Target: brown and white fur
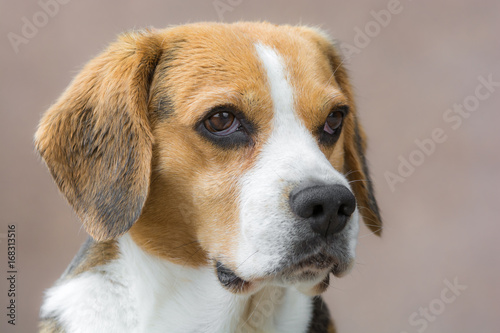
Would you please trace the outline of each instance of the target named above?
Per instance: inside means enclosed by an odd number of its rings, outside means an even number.
[[[35,137],[36,146],[60,189],[74,209],[91,237],[56,284],[48,290],[41,311],[41,332],[334,332],[333,324],[319,295],[328,287],[330,272],[339,277],[348,271],[354,260],[359,221],[362,217],[374,233],[380,234],[381,223],[365,160],[365,136],[357,118],[350,84],[340,58],[326,35],[314,28],[254,23],[219,24],[203,23],[126,33],[100,55],[88,63],[42,119]],[[291,209],[291,193],[309,185],[330,188],[342,188],[355,197],[355,205],[340,229],[334,233],[312,231],[310,220]],[[207,128],[207,122],[221,116],[231,114],[239,127],[227,136]],[[325,126],[328,118],[337,116],[343,114],[341,126],[333,132]]]

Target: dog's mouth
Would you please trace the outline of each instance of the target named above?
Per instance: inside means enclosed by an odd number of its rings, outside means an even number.
[[[349,270],[351,264],[351,260],[342,260],[335,256],[322,251],[321,252],[308,256],[301,260],[293,264],[288,266],[279,273],[280,279],[286,283],[293,283],[307,281],[314,281],[319,278],[323,278],[331,273],[339,277]]]
[[[321,292],[328,287],[330,273],[338,277],[342,276],[349,270],[352,265],[352,260],[345,261],[338,258],[325,252],[320,252],[307,257],[295,263],[289,264],[280,270],[260,279],[246,280],[239,276],[232,270],[219,261],[216,261],[215,266],[217,276],[219,281],[223,287],[234,293],[245,293],[251,290],[254,285],[260,282],[265,281],[274,280],[281,284],[295,284],[303,282],[308,282],[315,281],[323,286]]]
[[[250,289],[253,284],[249,281],[244,280],[238,276],[230,269],[225,266],[218,260],[215,265],[217,277],[222,286],[227,289],[234,293],[244,293]]]

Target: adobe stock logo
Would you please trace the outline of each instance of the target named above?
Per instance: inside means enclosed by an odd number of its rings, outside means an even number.
[[[264,290],[265,295],[261,295],[258,302],[253,307],[246,321],[238,325],[236,333],[248,333],[255,332],[257,327],[262,327],[266,321],[274,314],[275,314],[277,310],[276,306],[283,304],[285,301],[285,293],[284,288],[275,286],[268,291]]]
[[[451,283],[447,278],[442,282],[445,286],[441,291],[439,297],[431,300],[426,307],[419,307],[418,311],[411,313],[408,319],[409,325],[415,328],[418,333],[422,333],[425,332],[431,323],[436,321],[439,316],[444,313],[447,307],[456,301],[459,296],[469,287],[469,286],[460,284],[456,276]],[[407,333],[409,332],[403,331],[400,333]]]
[[[38,5],[41,9],[33,14],[30,19],[24,15],[21,19],[22,23],[22,26],[20,30],[20,34],[13,32],[8,32],[7,37],[15,53],[18,54],[20,50],[20,45],[29,43],[29,41],[36,37],[40,29],[44,27],[49,23],[50,19],[56,16],[59,12],[60,6],[69,3],[70,0],[39,0]]]
[[[378,36],[382,31],[384,29],[388,27],[394,16],[400,14],[404,8],[400,0],[389,0],[386,6],[386,9],[382,9],[378,11],[372,10],[370,11],[370,15],[373,19],[369,21],[364,25],[363,29],[357,26],[354,29],[355,34],[353,40],[353,45],[346,42],[340,43],[339,47],[345,62],[349,63],[352,57],[361,53],[362,50],[368,47],[372,40]]]
[[[224,20],[224,14],[227,12],[231,12],[237,7],[243,3],[243,0],[213,0],[212,4],[214,8],[217,13],[219,20],[222,21]]]
[[[426,160],[430,156],[435,153],[439,145],[447,141],[448,137],[445,129],[438,127],[432,130],[430,136],[426,138],[413,140],[416,146],[407,156],[399,155],[398,158],[399,163],[396,172],[386,171],[384,176],[391,192],[395,192],[397,183],[404,183]],[[456,103],[450,108],[445,111],[442,116],[445,123],[454,131],[458,130],[462,125],[464,119],[468,119],[479,107],[481,102],[487,99],[500,87],[500,83],[493,80],[492,73],[485,77],[480,75],[477,79],[479,82],[474,91],[474,93],[464,98],[462,103]]]

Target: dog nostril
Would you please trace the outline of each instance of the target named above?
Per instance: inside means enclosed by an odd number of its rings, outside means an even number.
[[[354,210],[350,207],[346,205],[341,205],[339,208],[338,213],[339,215],[343,215],[347,217],[351,217],[349,216],[352,215],[353,211]]]
[[[313,207],[313,211],[312,212],[311,217],[316,217],[322,215],[324,210],[322,205],[317,205]]]

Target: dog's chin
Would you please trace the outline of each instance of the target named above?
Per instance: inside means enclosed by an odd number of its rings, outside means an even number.
[[[305,294],[313,296],[323,293],[328,288],[330,280],[330,273],[337,277],[343,276],[349,272],[352,267],[354,260],[340,260],[335,256],[322,252],[316,254],[305,258],[281,271],[278,276],[284,285],[293,285],[300,291]]]
[[[314,296],[322,293],[328,288],[330,279],[330,273],[337,277],[345,276],[352,267],[353,260],[342,261],[331,255],[322,252],[312,255],[292,264],[286,264],[281,268],[271,274],[259,278],[245,279],[239,276],[232,270],[220,262],[216,262],[215,268],[218,279],[222,286],[233,293],[240,294],[247,294],[257,289],[263,284],[274,284],[280,286],[294,286],[301,292],[308,295]]]

